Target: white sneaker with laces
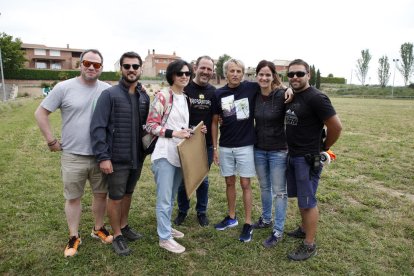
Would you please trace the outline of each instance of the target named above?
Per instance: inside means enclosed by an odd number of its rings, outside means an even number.
[[[173,228],[171,230],[171,234],[173,238],[182,238],[184,237],[184,233],[181,232]]]
[[[176,242],[173,238],[168,239],[170,240],[159,240],[159,246],[171,252],[176,253],[182,253],[185,251],[185,247],[184,247]]]

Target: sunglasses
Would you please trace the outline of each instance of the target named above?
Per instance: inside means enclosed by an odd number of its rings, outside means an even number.
[[[302,71],[299,71],[295,72],[288,72],[287,74],[288,78],[293,78],[295,75],[300,78],[300,77],[304,77],[306,74],[307,73]]]
[[[129,70],[131,67],[131,65],[134,70],[138,70],[140,68],[140,64],[122,64],[122,66],[125,70]]]
[[[94,69],[98,69],[101,68],[102,64],[101,63],[93,62],[85,60],[83,60],[82,63],[83,66],[87,68],[88,68],[92,65]]]
[[[191,73],[190,71],[184,71],[186,72],[179,71],[181,72],[177,72],[176,75],[176,76],[181,77],[184,75],[188,77],[189,75],[190,77]]]

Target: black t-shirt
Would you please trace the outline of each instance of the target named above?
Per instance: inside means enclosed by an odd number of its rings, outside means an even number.
[[[222,123],[220,126],[220,138],[219,145],[225,147],[241,147],[255,144],[254,115],[255,98],[260,87],[255,83],[245,81],[235,88],[231,88],[226,85],[224,87],[217,89],[215,95],[216,99],[214,103],[214,114],[219,114],[222,118]]]
[[[320,148],[324,123],[323,122],[336,114],[336,113],[328,97],[320,91],[313,87],[310,87],[300,93],[296,93],[292,102],[287,104],[285,116],[286,134],[289,152],[289,155],[294,156],[303,156],[306,154],[319,154],[321,149]]]
[[[191,104],[190,109],[190,114],[189,125],[196,127],[201,120],[207,126],[206,143],[208,145],[212,145],[211,130],[211,125],[213,113],[212,108],[212,102],[215,98],[214,96],[216,89],[215,87],[209,84],[205,86],[201,86],[197,84],[193,80],[183,89],[188,96]]]

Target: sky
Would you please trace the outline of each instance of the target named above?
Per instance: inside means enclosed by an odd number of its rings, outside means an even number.
[[[185,60],[191,61],[202,55],[208,55],[215,59],[225,54],[243,61],[247,67],[255,67],[260,60],[292,60],[298,58],[303,59],[320,70],[322,76],[332,75],[346,78],[348,83],[359,84],[356,72],[356,64],[361,55],[361,50],[368,49],[372,57],[369,68],[366,84],[378,84],[378,59],[385,55],[389,58],[391,75],[388,85],[392,85],[394,74],[394,67],[393,59],[401,59],[400,52],[401,45],[407,42],[414,43],[414,0],[372,1],[355,0],[341,1],[317,0],[300,0],[288,1],[266,0],[257,1],[233,0],[222,1],[216,0],[203,1],[191,0],[120,0],[116,1],[102,0],[65,0],[0,0],[0,31],[21,39],[24,43],[41,44],[51,47],[69,47],[79,49],[98,48],[104,56],[104,70],[113,71],[115,63],[125,51],[136,51],[144,59],[150,49],[160,54],[176,54]],[[395,75],[395,85],[403,85],[403,78],[397,69]]]

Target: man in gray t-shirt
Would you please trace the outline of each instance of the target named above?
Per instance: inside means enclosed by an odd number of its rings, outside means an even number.
[[[105,243],[111,243],[113,238],[104,227],[104,219],[107,197],[107,185],[93,155],[89,130],[94,107],[97,99],[103,90],[107,89],[110,85],[98,80],[102,72],[103,59],[100,52],[90,48],[81,54],[80,61],[81,76],[58,83],[38,107],[35,113],[37,123],[51,152],[62,151],[61,158],[61,173],[64,186],[65,212],[68,225],[70,238],[64,252],[65,257],[75,256],[81,241],[80,236],[78,232],[81,214],[81,199],[87,179],[94,193],[92,207],[95,223],[91,236]],[[61,141],[55,138],[52,132],[48,116],[57,109],[61,109],[62,123],[62,137]]]

